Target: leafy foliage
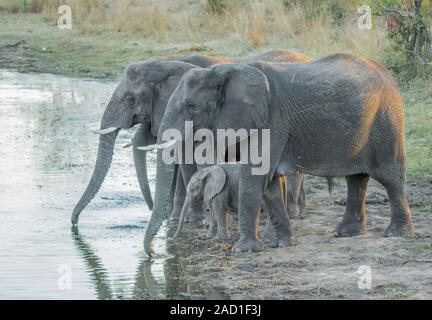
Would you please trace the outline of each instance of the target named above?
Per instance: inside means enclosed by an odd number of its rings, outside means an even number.
[[[207,8],[210,13],[213,14],[221,15],[222,14],[227,10],[229,0],[207,0]]]
[[[432,32],[429,26],[431,22],[432,6],[430,1],[416,0],[412,1],[382,0],[374,0],[376,13],[387,17],[387,37],[390,41],[391,46],[385,55],[386,65],[404,78],[409,79],[424,75],[432,61]]]

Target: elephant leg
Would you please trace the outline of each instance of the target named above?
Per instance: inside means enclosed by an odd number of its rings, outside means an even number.
[[[214,215],[210,214],[210,220],[209,227],[207,235],[208,238],[214,238],[216,236],[217,230],[217,224],[216,219],[212,216]]]
[[[359,235],[367,233],[366,220],[366,197],[367,187],[369,179],[369,175],[365,174],[359,174],[355,175],[349,176],[346,177],[348,189],[346,209],[343,219],[336,228],[335,235],[339,237],[352,236]]]
[[[374,177],[377,180],[383,185],[387,192],[391,208],[391,220],[390,224],[386,230],[384,235],[387,237],[392,236],[411,236],[415,235],[415,230],[412,221],[412,217],[404,186],[404,176],[405,168],[400,169],[401,174],[396,178],[391,174]]]
[[[227,222],[227,216],[226,211],[224,205],[222,201],[217,197],[213,199],[212,204],[212,214],[216,221],[217,225],[217,239],[221,241],[229,242],[232,240],[231,239],[228,233]]]
[[[188,212],[187,221],[191,222],[194,221],[201,221],[205,218],[204,211],[201,205],[198,207],[191,207]],[[187,186],[193,174],[197,171],[197,167],[196,164],[190,164],[186,165],[181,165],[181,170],[184,182],[184,185]]]
[[[296,172],[287,176],[288,184],[288,191],[287,210],[290,218],[295,218],[299,216],[301,212],[305,205],[304,201],[304,197],[303,182],[304,175],[301,173]],[[300,207],[300,198],[303,197],[302,210]]]
[[[301,174],[301,183],[300,190],[298,198],[298,203],[300,216],[301,216],[305,213],[306,207],[306,196],[304,188],[304,174]]]
[[[270,216],[268,211],[265,207],[265,203],[263,206],[263,214],[265,217],[265,223],[264,230],[263,234],[265,238],[269,239],[273,239],[275,236],[275,232],[273,226],[271,222]]]
[[[266,208],[267,208],[271,223],[274,229],[274,235],[272,238],[270,245],[273,247],[283,247],[288,245],[292,235],[290,222],[286,208],[284,202],[283,195],[280,184],[279,180],[276,176],[269,184],[264,192],[264,201]]]
[[[239,188],[239,227],[240,237],[236,244],[232,248],[232,252],[241,252],[258,251],[262,250],[262,245],[257,236],[257,227],[260,208],[263,199],[264,187],[266,176],[255,175],[251,175],[251,167],[246,165],[242,165]]]
[[[181,170],[178,170],[177,174],[175,190],[173,204],[173,209],[171,213],[170,218],[172,220],[179,220],[181,211],[185,200],[186,194],[186,190]]]

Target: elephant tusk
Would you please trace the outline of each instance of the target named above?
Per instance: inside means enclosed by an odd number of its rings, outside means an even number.
[[[132,142],[129,143],[125,144],[121,147],[126,148],[128,148],[134,145],[133,144]]]
[[[138,150],[147,151],[158,149],[163,149],[171,147],[175,145],[178,141],[174,139],[163,143],[159,144],[148,145],[148,146],[137,147]]]
[[[102,135],[111,133],[116,131],[120,129],[121,128],[113,127],[108,127],[110,128],[102,129],[97,129],[89,130],[93,133]]]

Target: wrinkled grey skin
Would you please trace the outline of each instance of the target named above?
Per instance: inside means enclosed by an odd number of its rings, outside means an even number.
[[[348,184],[347,205],[342,222],[336,227],[335,234],[339,236],[352,236],[367,233],[365,199],[369,176],[379,181],[387,191],[391,207],[391,222],[385,233],[386,236],[398,236],[415,234],[404,186],[406,167],[406,155],[404,141],[404,105],[396,83],[387,69],[372,60],[347,54],[337,54],[309,62],[288,64],[259,62],[246,65],[239,64],[223,65],[191,70],[186,73],[171,97],[160,127],[160,133],[169,128],[175,128],[184,133],[184,121],[194,121],[195,130],[201,128],[270,129],[271,170],[266,176],[252,175],[250,165],[243,165],[240,176],[239,203],[239,224],[240,238],[233,248],[233,252],[257,251],[262,249],[256,230],[256,221],[266,185],[271,181],[280,161],[287,161],[294,171],[320,176],[334,177],[345,176]],[[162,163],[159,151],[156,194],[164,195],[169,194],[159,178],[173,178],[169,167]],[[147,230],[144,245],[147,253],[151,253],[151,241],[157,229],[151,222]],[[164,216],[164,209],[168,200],[162,197],[156,200],[152,216]]]
[[[73,224],[77,224],[80,213],[97,193],[109,169],[112,160],[114,145],[119,130],[123,128],[130,128],[137,124],[141,124],[132,142],[140,146],[154,143],[167,102],[183,74],[188,70],[197,66],[188,63],[173,61],[152,61],[144,63],[128,65],[120,82],[114,92],[102,118],[101,129],[113,127],[119,129],[111,133],[100,135],[98,155],[92,177],[82,197],[74,209],[71,220]],[[150,191],[148,184],[145,155],[134,148],[134,159],[141,189],[148,204],[152,207]]]
[[[182,209],[176,234],[174,235],[174,239],[180,234],[187,212],[190,207],[200,206],[206,208],[209,215],[210,221],[209,236],[214,236],[216,226],[218,230],[218,240],[226,241],[230,240],[227,230],[227,210],[236,210],[238,196],[238,185],[239,165],[234,164],[232,165],[216,165],[198,170],[192,177],[187,186],[186,198]]]
[[[155,143],[160,123],[168,100],[178,83],[182,75],[188,70],[195,67],[207,67],[214,64],[231,62],[226,58],[192,54],[191,55],[166,57],[159,61],[152,61],[129,65],[126,69],[120,82],[114,92],[102,118],[101,129],[113,127],[119,129],[111,133],[100,136],[97,158],[92,176],[86,189],[73,211],[71,221],[75,226],[78,222],[79,216],[82,211],[94,197],[100,188],[107,174],[111,164],[116,138],[120,129],[140,125],[133,139],[133,155],[137,176],[142,193],[149,208],[153,209],[153,202],[148,182],[146,160],[146,153],[137,149],[136,146],[145,146]],[[184,200],[185,189],[180,170],[177,186],[178,191],[174,200],[174,211],[179,213]],[[285,51],[277,51],[264,54],[269,58],[281,60],[285,55],[287,59],[302,59],[302,56]],[[195,172],[196,168],[189,168],[189,176]]]
[[[231,164],[226,163],[211,166],[200,169],[193,175],[187,186],[186,198],[182,209],[177,231],[173,238],[174,239],[178,237],[181,231],[184,220],[189,208],[199,206],[205,207],[211,218],[209,232],[209,237],[214,237],[217,230],[217,239],[223,241],[231,241],[227,227],[227,211],[237,213],[238,209],[239,195],[239,180],[241,169],[241,164],[237,163]],[[284,218],[287,216],[283,194],[278,181],[272,184],[273,188],[266,188],[263,205],[265,206],[271,224],[275,225],[275,229],[272,233],[272,246],[287,246],[291,237],[291,231],[289,223],[283,226],[279,223],[288,221]]]
[[[225,58],[207,56],[203,55],[189,55],[164,58],[164,61],[152,61],[129,65],[126,69],[120,82],[114,92],[102,118],[101,129],[115,127],[120,129],[140,125],[132,141],[134,146],[144,146],[155,143],[160,123],[168,100],[182,75],[191,68],[199,66],[205,67],[218,63],[223,63]],[[78,223],[80,213],[94,197],[100,188],[104,179],[107,174],[112,160],[114,145],[118,133],[117,129],[114,133],[100,135],[98,155],[92,177],[82,197],[74,209],[71,220],[74,225]],[[152,210],[153,204],[147,176],[146,153],[134,147],[133,152],[135,167],[140,187],[148,207]]]

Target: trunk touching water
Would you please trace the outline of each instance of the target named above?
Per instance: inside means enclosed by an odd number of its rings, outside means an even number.
[[[99,139],[99,145],[97,158],[95,167],[90,181],[84,193],[78,203],[74,208],[71,220],[72,224],[76,225],[78,222],[80,213],[90,202],[94,197],[99,190],[107,174],[111,164],[113,153],[114,146],[116,138],[118,134],[119,130],[112,132],[112,133],[101,135]]]
[[[174,192],[173,193],[173,188],[175,172],[175,164],[165,164],[162,159],[162,151],[158,151],[156,185],[155,200],[151,218],[147,227],[144,240],[144,247],[146,254],[150,256],[154,253],[150,244],[164,221],[168,216]]]
[[[136,173],[141,191],[149,209],[153,211],[153,201],[149,185],[147,170],[147,165],[146,161],[147,153],[148,152],[139,150],[136,147],[145,146],[155,142],[153,141],[148,141],[150,135],[145,135],[144,133],[146,129],[142,124],[137,133],[134,137],[133,142],[133,155]]]
[[[164,221],[168,216],[170,212],[170,208],[174,197],[174,193],[176,172],[176,164],[167,164],[163,161],[162,156],[163,150],[158,150],[157,163],[156,185],[154,206],[151,218],[147,227],[144,240],[144,250],[150,257],[153,253],[151,245],[153,239]],[[179,128],[174,125],[176,124],[182,124],[184,127],[184,121],[174,112],[170,112],[165,114],[159,129],[160,134],[169,128]],[[161,141],[161,135],[158,138],[158,143],[162,143],[165,141]]]

